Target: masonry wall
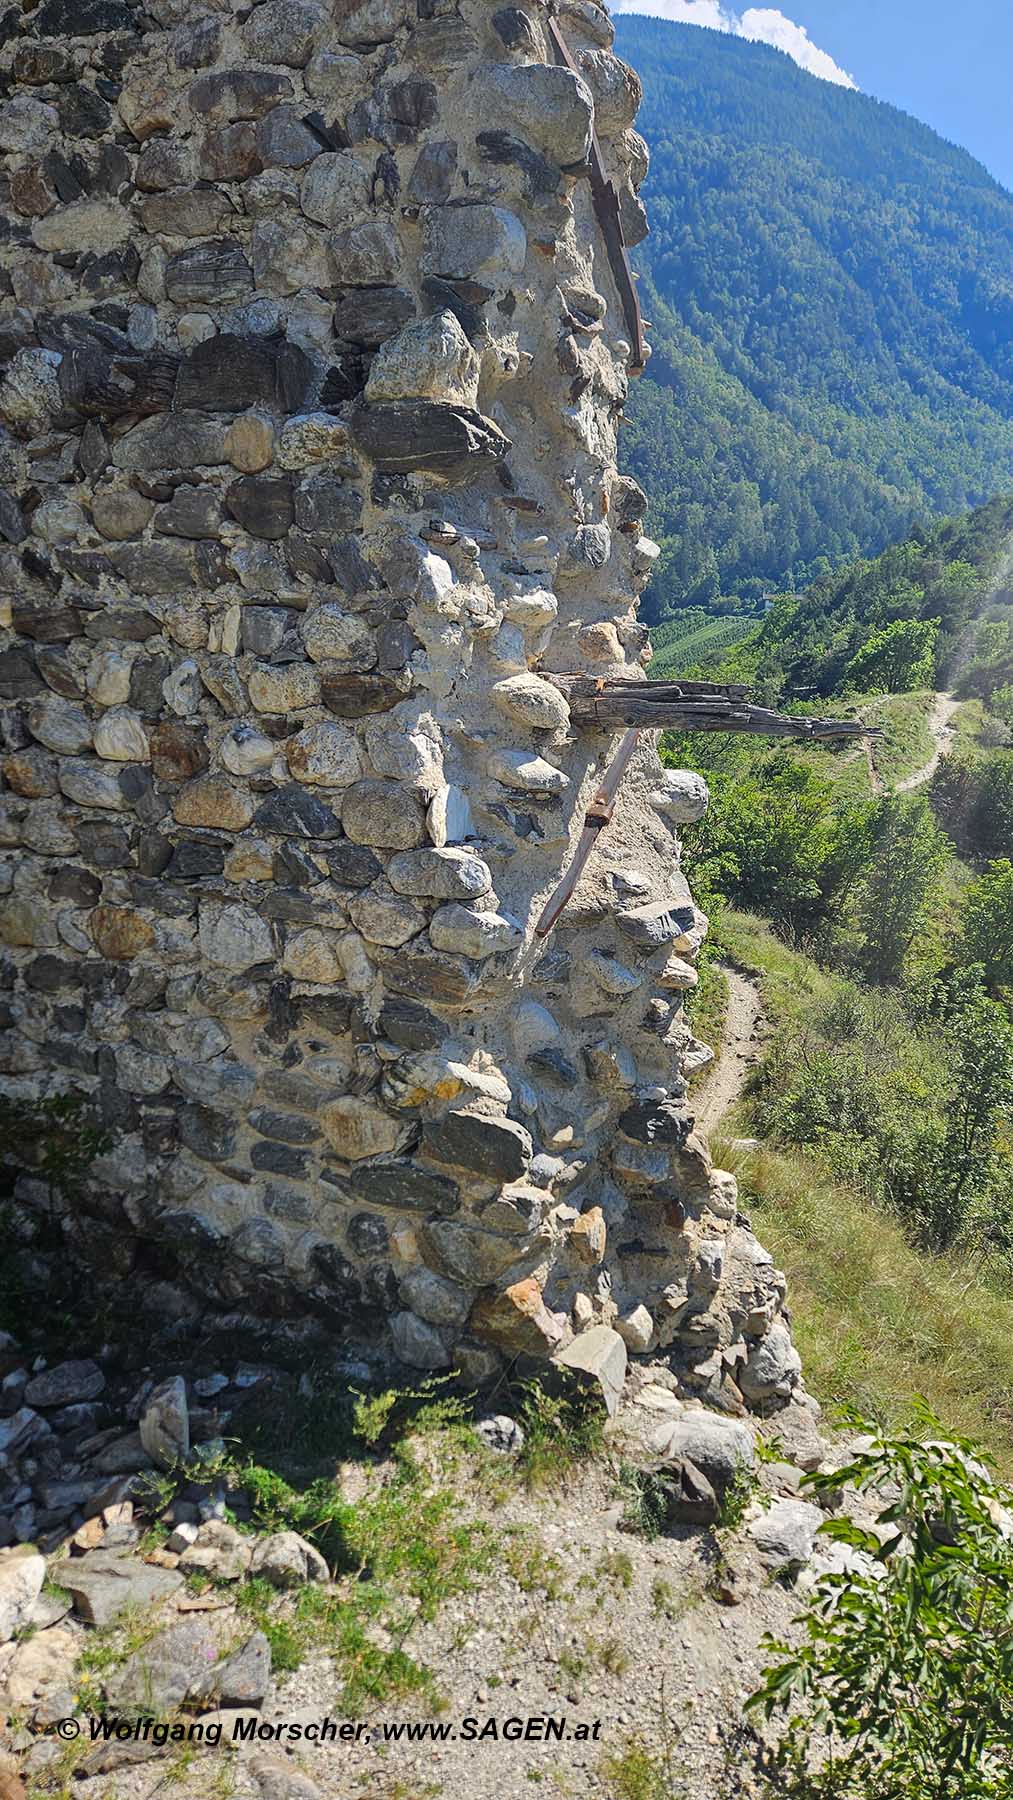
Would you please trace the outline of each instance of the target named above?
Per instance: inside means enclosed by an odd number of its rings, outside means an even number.
[[[547,940],[533,935],[615,743],[571,724],[565,699],[545,674],[639,675],[649,651],[635,603],[657,550],[642,534],[643,494],[615,465],[633,350],[587,178],[593,121],[631,244],[643,234],[637,77],[612,55],[609,17],[593,0],[562,0],[555,14],[581,74],[555,63],[543,11],[476,0],[149,0],[44,0],[0,23],[0,524],[4,1084],[12,1094],[85,1091],[118,1137],[65,1222],[70,1249],[116,1279],[144,1271],[212,1306],[322,1315],[342,1331],[384,1331],[407,1364],[483,1375],[514,1353],[551,1354],[593,1322],[615,1323],[632,1351],[666,1351],[692,1387],[732,1403],[779,1404],[797,1383],[780,1277],[736,1213],[735,1185],[694,1133],[684,1075],[702,1056],[682,1013],[705,927],[679,872],[677,830],[707,804],[697,777],[664,774],[646,743],[572,904]]]

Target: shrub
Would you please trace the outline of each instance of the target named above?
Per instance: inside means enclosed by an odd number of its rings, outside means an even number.
[[[810,1477],[808,1485],[820,1495],[838,1494],[849,1486],[880,1499],[875,1531],[842,1517],[827,1522],[821,1532],[853,1553],[850,1569],[820,1577],[800,1618],[801,1648],[768,1638],[764,1645],[775,1657],[748,1705],[770,1718],[787,1717],[787,1726],[769,1766],[770,1792],[800,1800],[997,1800],[1010,1794],[1013,1776],[1013,1543],[1005,1533],[1013,1495],[994,1483],[981,1452],[967,1440],[940,1441],[938,1422],[923,1409],[916,1431],[880,1437],[832,1474]]]

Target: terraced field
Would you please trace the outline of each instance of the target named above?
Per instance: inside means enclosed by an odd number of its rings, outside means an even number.
[[[715,618],[699,609],[688,609],[685,613],[666,621],[651,632],[655,655],[650,667],[651,679],[671,679],[720,661],[729,650],[756,628],[758,622],[753,615],[733,615]]]

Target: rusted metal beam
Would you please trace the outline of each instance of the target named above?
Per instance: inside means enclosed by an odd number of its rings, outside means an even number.
[[[604,239],[609,262],[619,293],[632,342],[631,373],[640,373],[646,365],[649,353],[636,284],[623,233],[619,196],[614,183],[609,179],[596,135],[592,130],[590,157],[590,183],[594,207]],[[557,21],[550,17],[545,24],[558,62],[579,76],[581,72],[570,51]]]
[[[594,795],[585,815],[585,823],[572,862],[549,900],[535,928],[536,938],[548,936],[570,899],[600,833],[611,822],[616,797],[623,778],[639,743],[640,731],[631,730],[626,733],[614,758]]]

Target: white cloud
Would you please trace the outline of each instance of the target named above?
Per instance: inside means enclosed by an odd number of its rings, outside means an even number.
[[[740,15],[725,10],[718,0],[614,0],[613,11],[617,13],[636,13],[709,28],[754,41],[764,42],[785,52],[802,68],[820,78],[854,90],[857,86],[852,76],[836,64],[832,56],[812,42],[805,27],[796,23],[776,8],[749,7]]]

